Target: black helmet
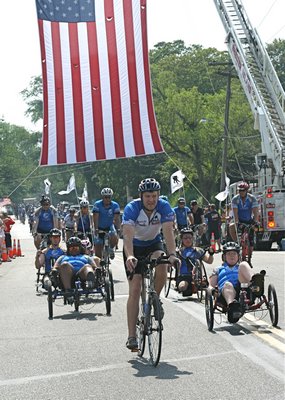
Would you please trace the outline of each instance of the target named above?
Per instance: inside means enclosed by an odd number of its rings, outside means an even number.
[[[238,243],[234,242],[227,242],[227,243],[223,245],[222,250],[224,254],[227,252],[232,251],[236,251],[239,255],[240,249],[240,247]]]
[[[47,196],[43,195],[40,201],[41,206],[42,205],[46,203],[49,203],[50,205],[50,198]]]
[[[191,234],[193,237],[194,233],[193,230],[190,228],[183,228],[182,230],[181,228],[180,235],[181,239],[182,239],[184,234]]]
[[[51,237],[52,236],[61,236],[61,231],[59,229],[55,228],[54,228],[52,229],[51,229],[49,233]]]
[[[71,247],[72,246],[79,246],[81,249],[82,245],[81,240],[77,237],[72,237],[67,241],[66,245],[67,243],[67,248]]]
[[[138,189],[139,192],[148,192],[159,191],[161,187],[158,181],[157,181],[153,178],[146,178],[140,182]]]
[[[197,205],[198,204],[197,199],[196,201],[195,199],[191,201],[191,206]]]

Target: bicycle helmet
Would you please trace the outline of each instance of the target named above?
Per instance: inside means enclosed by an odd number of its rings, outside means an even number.
[[[236,251],[239,255],[240,249],[240,247],[238,243],[234,242],[227,242],[227,243],[223,245],[222,250],[224,254],[227,252],[232,251]]]
[[[71,207],[70,209],[69,207],[69,212],[71,212],[75,213],[76,211],[76,209]]]
[[[52,229],[51,229],[49,233],[51,237],[52,236],[61,236],[61,231],[59,229],[55,228],[54,228]]]
[[[81,200],[80,202],[80,206],[81,208],[86,207],[90,206],[89,205],[89,201],[87,200]]]
[[[77,237],[72,237],[67,241],[66,246],[67,244],[67,248],[74,246],[79,246],[80,248],[82,247],[82,243],[80,239]]]
[[[106,187],[107,188],[103,188],[101,191],[101,195],[102,197],[107,196],[113,196],[113,190],[110,188]]]
[[[41,205],[46,204],[50,204],[50,198],[44,195],[43,195],[40,201],[40,203]]]
[[[87,237],[86,239],[82,239],[81,242],[82,247],[85,249],[91,249],[92,246],[90,241]]]
[[[184,197],[180,197],[178,200],[178,203],[184,203],[185,205],[186,202]]]
[[[246,182],[241,182],[240,184],[239,182],[238,189],[239,190],[248,190],[249,188],[249,184]]]
[[[157,181],[153,178],[146,178],[141,181],[138,188],[138,191],[142,193],[145,192],[151,192],[158,191],[162,188],[161,187],[158,181]]]
[[[180,235],[181,239],[182,239],[184,234],[191,234],[193,237],[194,233],[193,230],[190,228],[183,228],[182,230],[181,228]]]
[[[197,200],[192,200],[191,202],[191,206],[197,205],[198,204]]]

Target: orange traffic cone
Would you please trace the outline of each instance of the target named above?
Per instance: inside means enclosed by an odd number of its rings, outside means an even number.
[[[216,251],[216,246],[214,232],[211,233],[210,245],[213,250]]]
[[[8,251],[9,258],[12,259],[14,258],[13,251],[13,249],[11,248],[9,248]]]
[[[3,241],[2,250],[2,261],[5,262],[11,261],[11,260],[8,255],[6,245],[5,240]]]
[[[16,239],[13,239],[13,257],[14,259],[17,255],[17,254]]]
[[[20,240],[18,238],[17,251],[17,257],[22,257],[23,256],[21,250],[20,244]]]

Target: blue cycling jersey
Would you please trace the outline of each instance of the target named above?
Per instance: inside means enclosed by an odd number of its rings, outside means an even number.
[[[188,247],[184,247],[180,253],[182,257],[180,271],[180,275],[189,274],[192,272],[193,266],[191,263],[187,262],[186,260],[188,257],[195,266],[196,261],[202,259],[205,254],[204,250],[200,248]]]
[[[182,208],[182,207],[177,206],[173,208],[174,212],[175,212],[177,224],[182,226],[182,225],[186,226],[188,225],[187,214],[188,216],[191,212],[190,208],[186,206]]]
[[[86,264],[92,264],[92,260],[89,256],[82,254],[78,254],[80,255],[73,256],[69,255],[65,255],[60,257],[57,262],[60,265],[62,265],[62,263],[66,262],[72,265],[73,268],[75,272],[77,272]]]
[[[232,200],[232,208],[238,209],[238,217],[240,222],[249,222],[252,218],[252,209],[256,207],[258,207],[258,202],[254,195],[248,194],[247,195],[245,201],[246,202],[243,202],[239,194],[235,196],[234,196]]]
[[[120,207],[118,203],[114,201],[111,201],[110,205],[106,206],[104,206],[103,200],[99,200],[94,203],[94,205],[92,211],[93,213],[97,213],[99,214],[98,225],[99,229],[105,229],[110,228],[113,224],[115,214],[120,214]]]
[[[52,265],[52,260],[56,260],[65,253],[61,248],[55,248],[57,249],[51,248],[49,248],[45,254],[45,272],[50,272]]]
[[[128,203],[124,210],[123,219],[123,224],[127,225],[131,225],[135,227],[135,233],[133,243],[136,246],[149,246],[162,240],[160,232],[163,222],[169,222],[174,221],[174,212],[168,202],[162,199],[158,199],[157,205],[155,209],[152,213],[150,217],[148,217],[143,208],[143,204],[140,198],[132,201]]]
[[[81,232],[90,232],[91,230],[91,226],[90,215],[88,214],[90,213],[82,215],[81,212],[78,217],[77,230]]]
[[[232,267],[230,267],[225,261],[221,266],[216,268],[214,271],[214,275],[218,275],[218,288],[220,292],[223,289],[225,282],[230,282],[235,287],[238,283],[238,273],[239,265],[237,264]]]
[[[38,217],[38,222],[37,231],[40,233],[49,233],[49,232],[53,227],[54,229],[54,215],[53,211],[49,208],[48,210],[43,210],[42,208],[39,212]]]

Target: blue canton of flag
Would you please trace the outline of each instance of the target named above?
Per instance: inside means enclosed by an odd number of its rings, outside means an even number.
[[[95,0],[36,0],[38,18],[44,20],[56,22],[90,22],[95,21]]]

